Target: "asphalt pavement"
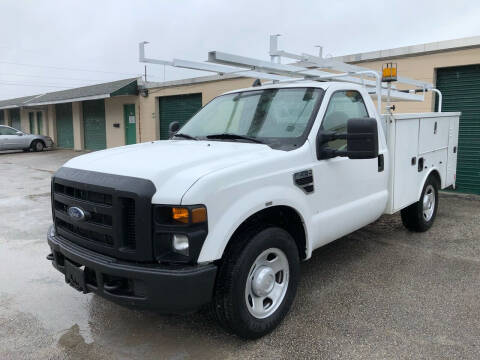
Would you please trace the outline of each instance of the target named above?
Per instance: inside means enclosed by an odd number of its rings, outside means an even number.
[[[418,359],[425,358],[446,359],[461,358],[480,359],[480,196],[442,193],[436,222],[430,231],[421,234],[408,232],[402,225],[399,214],[385,216],[367,227],[315,251],[312,259],[302,264],[302,278],[293,307],[281,326],[271,334],[256,341],[244,341],[223,331],[207,311],[181,316],[168,316],[146,311],[137,311],[121,307],[92,294],[84,295],[71,288],[45,258],[49,251],[46,241],[46,232],[51,222],[50,197],[50,177],[64,162],[80,153],[64,150],[40,153],[0,153],[0,359],[314,359]]]

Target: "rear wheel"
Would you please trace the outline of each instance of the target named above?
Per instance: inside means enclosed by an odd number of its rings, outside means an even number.
[[[45,146],[41,140],[34,140],[31,145],[31,149],[36,152],[38,152],[43,151]]]
[[[262,230],[253,230],[242,233],[229,250],[219,270],[214,299],[214,310],[218,320],[225,328],[243,338],[253,339],[258,338],[270,332],[278,326],[288,312],[295,297],[299,274],[299,254],[295,242],[288,232],[278,227],[269,227]]]
[[[425,183],[421,196],[419,201],[409,206],[401,211],[401,216],[404,226],[411,231],[422,232],[427,231],[432,226],[435,219],[438,207],[438,191],[439,185],[438,181],[434,176],[430,176]]]

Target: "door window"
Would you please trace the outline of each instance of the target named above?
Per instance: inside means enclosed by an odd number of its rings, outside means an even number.
[[[338,133],[346,133],[348,120],[352,118],[369,118],[365,104],[361,95],[358,91],[346,90],[348,91],[338,91],[333,94],[328,105],[321,127],[322,131]],[[332,149],[343,150],[346,148],[346,139],[337,139],[327,143],[327,146]]]
[[[17,130],[11,128],[5,127],[0,127],[0,135],[16,135],[17,131]]]

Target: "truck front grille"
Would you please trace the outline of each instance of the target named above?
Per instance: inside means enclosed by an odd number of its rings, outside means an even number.
[[[151,239],[151,197],[155,190],[153,184],[146,180],[73,169],[61,168],[54,178],[52,184],[52,203],[54,220],[58,235],[76,244],[100,253],[127,260],[146,261],[153,259],[153,253]],[[77,207],[85,211],[86,217],[80,221],[69,216],[68,211],[69,207]],[[138,243],[140,235],[142,242]]]
[[[125,246],[131,250],[135,250],[136,246],[136,236],[135,221],[136,217],[135,212],[135,201],[130,198],[121,198],[122,205],[123,227]]]
[[[113,238],[111,235],[103,234],[90,230],[84,229],[80,227],[64,221],[60,219],[57,219],[56,224],[56,228],[59,229],[64,230],[87,241],[91,241],[107,245],[107,246],[112,247],[114,244]]]
[[[62,185],[64,184],[55,183],[54,189],[55,193],[63,194],[70,197],[81,200],[88,201],[94,203],[108,205],[112,206],[112,195],[91,191],[83,190],[70,186]]]

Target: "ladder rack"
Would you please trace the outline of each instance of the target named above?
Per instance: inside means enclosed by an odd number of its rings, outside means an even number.
[[[174,59],[170,61],[149,58],[145,58],[145,42],[139,43],[139,62],[157,64],[216,73],[221,76],[228,75],[234,75],[271,80],[275,83],[282,82],[315,81],[342,81],[364,85],[368,92],[377,101],[378,113],[382,114],[381,101],[386,101],[388,105],[391,100],[400,101],[424,101],[426,92],[431,91],[439,92],[432,84],[400,76],[397,77],[397,82],[415,88],[406,90],[399,90],[390,83],[381,82],[381,73],[368,68],[341,62],[337,60],[303,53],[299,55],[278,49],[278,35],[270,35],[270,53],[271,61],[267,61],[216,51],[209,52],[207,62],[200,62],[178,59]],[[291,64],[281,64],[281,57],[294,60]]]

